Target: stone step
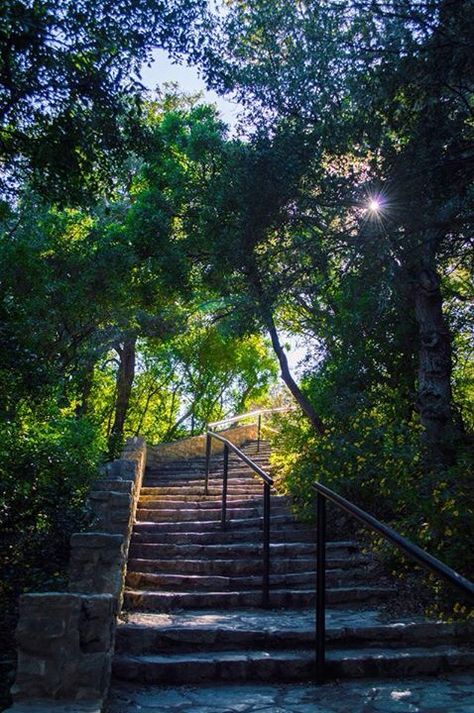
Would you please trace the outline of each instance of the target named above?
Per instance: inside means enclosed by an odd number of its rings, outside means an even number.
[[[204,575],[225,575],[232,571],[232,576],[260,574],[262,570],[262,557],[245,559],[192,559],[182,560],[175,558],[154,560],[131,558],[128,563],[128,572],[187,574]],[[273,557],[271,561],[271,574],[283,574],[308,571],[315,567],[315,558],[302,557],[298,558],[281,558]],[[352,566],[359,566],[359,562],[354,557],[352,561],[348,559],[327,560],[328,568],[340,569]]]
[[[191,533],[215,531],[221,528],[220,521],[217,517],[211,520],[162,521],[159,517],[159,511],[142,510],[137,512],[137,520],[144,522],[155,523],[157,531],[168,532],[189,532]],[[249,517],[231,517],[228,513],[225,529],[232,530],[236,530],[248,528],[259,529],[263,528],[263,517],[259,516]],[[293,524],[294,521],[291,515],[277,515],[271,518],[271,524],[275,529],[281,526],[287,526]]]
[[[205,468],[206,462],[205,456],[197,456],[191,459],[164,460],[157,457],[152,453],[149,453],[147,461],[147,469],[155,468],[164,469],[182,469]],[[254,451],[250,452],[243,451],[252,461],[258,464],[267,463],[268,465],[271,453],[270,449],[264,449],[259,452]],[[230,454],[229,459],[229,467],[249,468],[237,455]],[[222,467],[223,461],[223,454],[217,455],[211,457],[210,465],[212,469]]]
[[[262,557],[262,547],[261,542],[252,541],[248,543],[229,541],[229,533],[224,532],[216,539],[208,533],[197,533],[190,541],[188,532],[175,537],[174,541],[170,539],[172,533],[168,534],[164,542],[162,538],[157,542],[141,544],[134,539],[131,544],[130,553],[131,558],[142,557],[146,559],[177,558],[219,558],[230,559],[235,558]],[[316,545],[312,542],[288,542],[284,539],[281,543],[272,542],[270,546],[271,557],[278,556],[294,557],[316,553]],[[358,547],[350,543],[328,543],[328,553],[337,554],[338,558],[346,554],[352,554],[358,552]],[[188,544],[191,540],[194,544]],[[203,536],[198,538],[198,534]]]
[[[173,609],[190,608],[225,608],[257,607],[261,605],[261,591],[215,592],[159,592],[125,589],[124,603],[125,609],[145,611],[150,610],[169,611]],[[394,593],[394,588],[361,586],[357,587],[327,588],[327,601],[329,605],[358,604],[382,601]],[[315,598],[314,588],[288,590],[273,590],[270,594],[270,607],[306,607],[314,604]]]
[[[186,499],[164,499],[160,496],[152,495],[142,495],[138,503],[138,509],[156,509],[162,511],[170,510],[177,511],[200,511],[220,510],[222,506],[221,497],[200,496]],[[237,508],[250,508],[254,507],[260,511],[263,510],[263,501],[262,497],[240,499],[233,495],[231,500],[227,501],[229,510]],[[289,510],[290,499],[283,496],[274,495],[271,499],[271,510],[274,511],[284,509]]]
[[[143,479],[146,484],[149,480],[156,480],[166,484],[179,484],[188,482],[189,485],[195,485],[198,480],[204,483],[206,474],[204,468],[188,470],[170,470],[147,469]],[[243,485],[246,481],[252,483],[263,484],[263,479],[250,468],[229,468],[228,473],[228,479],[239,480]],[[209,482],[213,481],[222,483],[223,477],[223,467],[209,470]],[[271,471],[265,463],[258,466],[265,472],[271,475]]]
[[[231,570],[234,576],[245,575],[260,575],[262,568],[262,556],[257,558],[242,559],[238,558],[230,559],[194,559],[182,560],[175,558],[153,560],[145,558],[131,558],[128,563],[128,570],[132,572],[213,575],[225,575]],[[274,555],[271,560],[271,574],[287,574],[308,571],[315,567],[315,557],[298,556],[291,558],[279,557]],[[370,559],[361,557],[342,558],[333,557],[326,559],[327,570],[340,569],[342,570],[356,568],[360,571],[367,567]]]
[[[204,495],[203,492],[187,495],[181,492],[166,494],[161,493],[159,488],[157,489],[152,488],[148,489],[142,488],[142,494],[140,498],[140,503],[153,502],[163,503],[164,508],[167,503],[176,502],[189,504],[202,503],[217,504],[220,508],[222,495],[221,491],[212,492],[208,495]],[[260,503],[262,499],[261,493],[255,494],[241,495],[228,493],[227,498],[229,502],[245,504],[252,503]],[[279,503],[280,498],[286,498],[284,496],[274,494],[271,499]],[[148,494],[148,490],[153,491]]]
[[[168,472],[188,472],[192,473],[197,472],[205,473],[205,461],[182,462],[176,461],[171,461],[167,463],[161,462],[155,460],[148,463],[146,469],[146,473],[155,471],[167,473]],[[247,473],[254,473],[252,468],[236,457],[229,459],[229,471],[235,471]],[[249,456],[254,463],[264,470],[270,469],[270,465],[268,455],[254,455]],[[223,458],[217,459],[211,459],[210,469],[209,473],[218,473],[223,471]]]
[[[165,471],[191,471],[196,470],[205,471],[206,462],[205,459],[194,459],[191,461],[170,461],[166,462],[151,458],[147,461],[146,471],[154,470]],[[269,452],[249,455],[249,458],[263,469],[270,466],[269,459]],[[229,470],[252,471],[250,467],[236,456],[229,457]],[[210,472],[222,471],[223,467],[223,457],[213,457],[210,463]]]
[[[162,458],[159,453],[150,446],[147,454],[149,460],[154,460],[164,465],[179,463],[183,465],[188,465],[202,462],[204,465],[206,458],[204,447],[202,453],[196,454],[191,457]],[[271,452],[271,447],[269,444],[261,445],[259,450],[256,449],[256,443],[249,446],[237,446],[242,452],[253,459],[258,458],[268,457]],[[223,453],[213,452],[211,458],[211,462],[219,461],[223,459]],[[237,455],[230,451],[229,456],[229,461],[236,462],[242,462]]]
[[[126,579],[126,585],[133,590],[141,589],[151,591],[189,591],[193,592],[210,591],[214,592],[251,590],[255,589],[262,590],[262,577],[261,573],[254,576],[218,575],[206,575],[169,573],[143,572],[129,568]],[[270,575],[270,587],[275,588],[289,587],[296,588],[311,588],[315,586],[316,576],[316,571],[311,569],[305,571]],[[355,583],[361,579],[361,573],[356,569],[335,569],[325,575],[328,586],[348,586]],[[231,574],[233,570],[231,565],[228,570]]]
[[[115,656],[112,672],[115,679],[147,683],[186,684],[208,681],[247,681],[251,680],[266,681],[302,681],[312,679],[315,670],[314,653],[308,650],[284,651],[253,650],[245,651],[231,651],[183,653],[142,656]],[[438,646],[429,649],[423,648],[411,649],[409,653],[405,649],[367,648],[354,650],[344,649],[327,652],[327,676],[333,678],[360,678],[372,676],[414,676],[426,674],[432,675],[450,671],[469,670],[474,664],[474,653],[466,648]]]
[[[184,488],[178,485],[169,485],[159,482],[155,483],[145,483],[141,490],[141,495],[152,494],[160,496],[165,495],[170,495],[178,499],[183,496],[186,498],[193,496],[205,496],[204,489],[204,482],[191,486],[189,485]],[[241,486],[238,488],[229,488],[228,495],[232,495],[244,497],[261,497],[263,489],[259,486],[253,486],[251,483],[250,486]],[[221,497],[222,491],[222,482],[218,485],[213,485],[209,487],[209,494],[213,497]]]
[[[159,508],[151,506],[147,503],[137,507],[137,520],[141,521],[145,520],[163,522],[173,522],[177,521],[184,522],[200,521],[205,522],[220,520],[222,511],[221,503],[219,502],[216,507],[211,508],[207,507],[195,507],[189,504],[185,508],[177,509],[166,507]],[[263,502],[257,503],[252,502],[244,506],[241,505],[237,506],[230,502],[227,503],[226,515],[228,520],[243,520],[255,518],[261,518],[263,515]],[[294,519],[287,506],[283,504],[276,503],[271,505],[270,513],[273,521],[279,517],[285,517],[294,523]],[[159,521],[154,519],[159,517]]]
[[[163,485],[161,494],[168,495],[172,495],[178,499],[183,496],[193,495],[198,497],[205,496],[204,484],[197,486],[188,486],[184,487]],[[263,490],[260,486],[254,486],[251,484],[248,486],[234,486],[230,483],[228,490],[228,495],[236,497],[246,498],[250,497],[255,498],[262,498]],[[208,490],[208,494],[210,494],[216,499],[222,499],[222,483],[218,486],[214,486]],[[152,485],[156,489],[156,486]]]
[[[164,532],[154,527],[156,523],[139,523],[145,525],[143,529],[136,527],[132,540],[130,555],[135,557],[139,551],[134,548],[142,544],[155,545],[189,545],[189,556],[199,551],[193,548],[204,545],[241,546],[253,545],[257,548],[261,548],[263,533],[262,529],[249,528],[244,530],[234,531],[223,530],[219,528],[215,531],[195,532]],[[302,530],[299,528],[293,527],[271,533],[271,545],[278,545],[287,544],[296,545],[301,544],[312,545],[314,541],[314,532]],[[186,557],[186,549],[175,551],[175,555]],[[149,558],[148,554],[144,556]]]
[[[159,508],[151,507],[147,504],[143,506],[138,505],[137,512],[137,519],[142,520],[155,521],[151,518],[159,518],[159,522],[169,522],[178,521],[182,522],[191,521],[203,521],[201,522],[221,520],[221,508],[219,502],[219,507],[213,508],[209,508],[189,507],[181,509],[167,508]],[[262,515],[262,507],[253,504],[249,507],[236,507],[230,502],[227,507],[227,515],[228,519],[243,519],[260,518]],[[278,515],[284,515],[291,517],[286,508],[282,514],[281,508],[277,508]]]
[[[201,650],[240,649],[282,649],[313,648],[315,643],[315,613],[311,610],[288,610],[284,613],[271,610],[250,611],[228,610],[225,617],[221,611],[207,612],[198,611],[184,612],[180,616],[165,614],[130,614],[127,621],[119,624],[116,636],[116,651],[136,655],[183,651],[196,647]],[[376,612],[367,612],[358,617],[356,611],[334,610],[329,612],[326,631],[326,642],[328,649],[376,646],[387,648],[398,648],[402,646],[432,647],[438,645],[459,646],[472,642],[473,626],[435,622],[416,622],[405,620],[381,624]]]
[[[157,480],[147,479],[144,484],[144,488],[161,488],[164,494],[173,493],[187,495],[197,494],[205,495],[205,481],[201,478],[193,481],[183,480]],[[263,483],[247,478],[243,481],[230,478],[227,483],[228,491],[236,494],[261,496],[263,492]],[[220,497],[222,491],[222,477],[217,480],[213,480],[209,482],[208,491]]]

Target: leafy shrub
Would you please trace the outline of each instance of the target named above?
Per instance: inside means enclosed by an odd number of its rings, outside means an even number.
[[[421,428],[415,419],[408,423],[389,418],[389,411],[380,409],[360,410],[342,420],[326,418],[327,429],[324,436],[318,436],[311,428],[308,421],[296,412],[281,421],[279,435],[275,440],[272,460],[275,476],[281,487],[291,494],[302,518],[309,521],[314,517],[314,497],[312,483],[316,480],[335,490],[386,523],[467,577],[474,575],[471,553],[474,547],[472,482],[473,458],[468,446],[459,453],[456,465],[438,472],[427,472],[422,459]],[[410,571],[412,567],[377,535],[370,535],[371,544],[394,570]],[[429,577],[430,585],[438,594],[442,588],[433,577]],[[462,614],[462,604],[456,607]]]
[[[11,629],[15,619],[18,595],[27,591],[63,589],[69,552],[69,540],[72,533],[83,528],[89,518],[84,504],[92,478],[97,474],[97,466],[101,457],[101,444],[98,440],[95,428],[85,419],[56,415],[40,423],[30,414],[24,420],[4,423],[0,445],[0,528],[2,535],[0,542],[0,603],[3,619],[2,628]]]

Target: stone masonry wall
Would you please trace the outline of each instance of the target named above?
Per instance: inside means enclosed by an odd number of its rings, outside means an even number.
[[[204,457],[206,445],[206,435],[200,435],[192,437],[185,438],[177,442],[148,447],[148,457],[149,463],[158,463],[164,461],[176,459],[181,459],[185,460],[200,457]],[[257,439],[257,424],[252,424],[233,427],[218,433],[239,447],[249,441]],[[223,452],[223,444],[213,438],[212,443],[212,453],[217,454]]]
[[[12,693],[15,699],[32,698],[77,699],[99,700],[106,689],[111,667],[113,647],[113,623],[116,610],[115,599],[110,595],[83,596],[67,593],[24,594],[20,603],[20,618],[16,634],[18,646],[18,674]]]
[[[71,539],[69,592],[25,594],[20,599],[20,616],[16,633],[18,654],[17,676],[12,691],[14,702],[11,713],[22,713],[32,707],[39,711],[100,711],[106,698],[110,679],[117,614],[120,610],[129,544],[140,490],[146,464],[146,445],[143,439],[134,438],[127,441],[121,458],[107,465],[102,475],[92,486],[89,501],[95,517],[94,531],[74,534]]]

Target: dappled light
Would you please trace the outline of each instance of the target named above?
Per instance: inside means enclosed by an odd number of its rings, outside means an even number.
[[[125,602],[117,640],[116,673],[129,681],[173,684],[223,681],[302,682],[367,675],[372,683],[343,689],[354,710],[438,710],[463,713],[474,704],[461,682],[441,684],[439,706],[430,682],[424,690],[408,677],[426,673],[460,677],[473,661],[469,641],[474,540],[472,474],[474,470],[473,249],[474,182],[473,147],[474,5],[471,0],[301,0],[118,0],[112,5],[104,0],[3,0],[0,19],[0,629],[4,650],[0,664],[0,709],[10,704],[14,678],[46,700],[52,690],[86,700],[94,683],[57,672],[60,660],[103,661],[89,669],[105,701],[114,647],[114,601]],[[241,711],[300,709],[317,700],[285,690],[246,702]],[[173,699],[169,710],[207,710],[210,701],[194,691]],[[86,593],[69,580],[74,568],[95,580]],[[327,643],[328,663],[315,668],[315,603],[317,595],[318,662]],[[338,711],[337,696],[327,684],[327,711]],[[316,562],[316,527],[328,554]],[[65,615],[80,622],[71,637],[61,617]],[[122,705],[131,713],[142,704],[135,694]],[[19,621],[20,667],[17,671],[14,631]],[[39,655],[25,674],[28,646]],[[43,591],[45,608],[26,595]]]

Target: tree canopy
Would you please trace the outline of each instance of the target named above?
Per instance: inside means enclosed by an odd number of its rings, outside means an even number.
[[[0,155],[3,166],[1,192],[12,195],[25,178],[57,200],[67,191],[70,200],[81,201],[108,185],[128,152],[140,142],[138,115],[144,89],[140,82],[140,71],[144,62],[150,61],[152,48],[159,46],[172,52],[192,48],[192,27],[205,0],[138,0],[132,3],[120,0],[111,4],[108,0],[60,0],[3,0],[0,21]]]
[[[155,443],[202,432],[207,422],[261,404],[270,404],[278,370],[300,409],[284,418],[275,448],[276,474],[305,510],[310,500],[312,480],[317,477],[385,518],[468,575],[466,559],[471,543],[474,367],[472,359],[474,115],[474,6],[465,0],[230,0],[221,4],[195,0],[142,0],[133,3],[5,1],[0,22],[0,141],[3,201],[0,216],[0,440],[2,558],[15,577],[5,576],[0,595],[11,612],[15,594],[44,580],[53,588],[64,574],[69,530],[82,521],[85,492],[99,463],[119,452],[124,437],[140,433]],[[237,98],[244,108],[239,131],[230,133],[213,106],[168,87],[153,97],[140,85],[140,68],[157,46],[198,65],[212,88]],[[286,339],[304,344],[305,356],[298,375],[292,372]],[[42,576],[38,555],[47,546],[51,555]],[[35,543],[25,559],[25,542]]]

